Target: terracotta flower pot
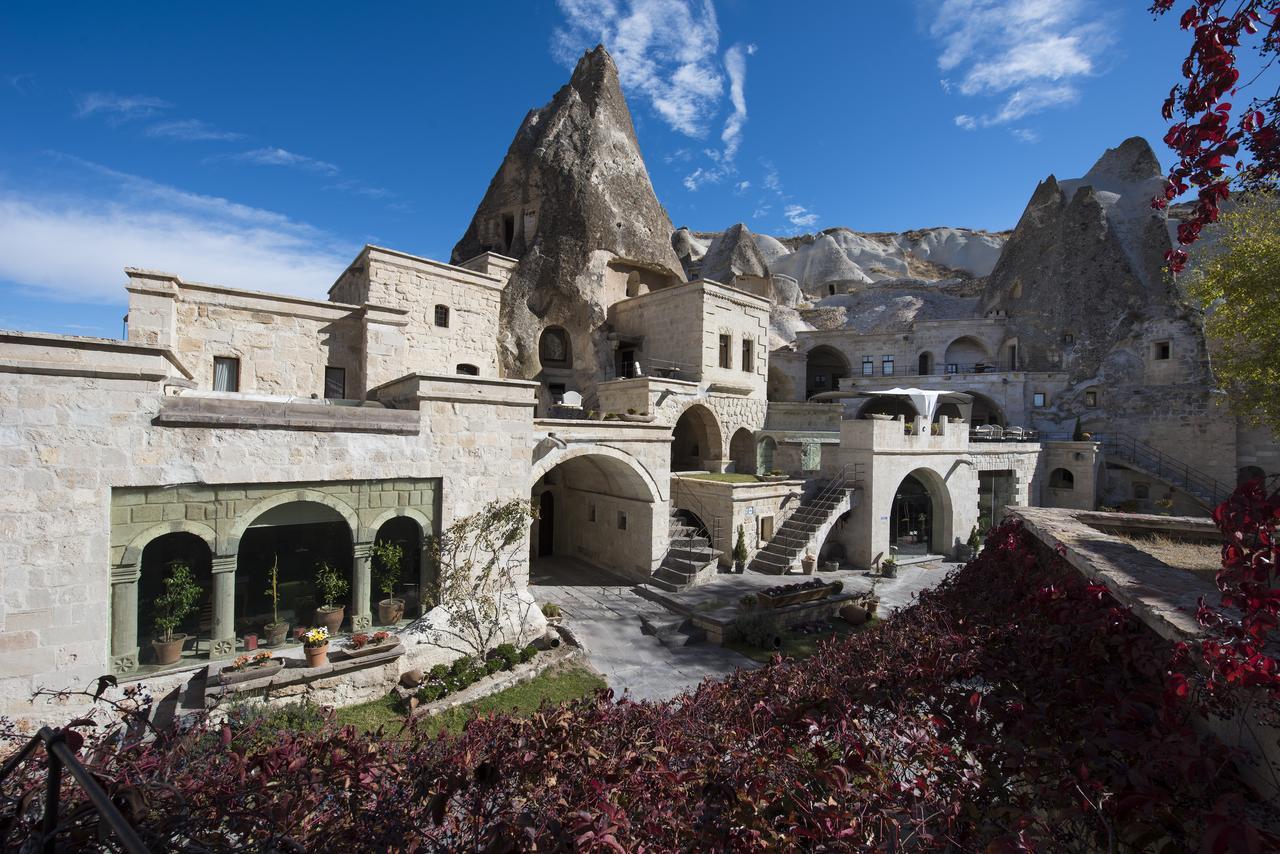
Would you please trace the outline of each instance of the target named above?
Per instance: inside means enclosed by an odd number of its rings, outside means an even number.
[[[405,609],[405,604],[404,600],[393,598],[380,600],[378,607],[378,616],[380,625],[389,626],[395,625],[403,616]]]
[[[327,643],[322,646],[316,647],[305,647],[304,650],[307,662],[307,666],[312,668],[322,666],[328,663],[328,658],[329,644]]]
[[[265,636],[265,645],[272,647],[278,646],[284,643],[289,631],[289,624],[286,620],[281,622],[269,623],[263,627]]]
[[[171,641],[153,640],[153,647],[156,653],[158,664],[167,665],[176,663],[180,660],[182,649],[189,636],[182,634],[175,634]]]
[[[342,623],[345,615],[345,606],[341,605],[331,611],[318,606],[315,612],[315,618],[314,622],[316,626],[324,626],[328,631],[331,636],[339,632]]]

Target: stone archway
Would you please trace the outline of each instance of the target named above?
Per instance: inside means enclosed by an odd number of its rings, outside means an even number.
[[[838,389],[840,379],[850,376],[850,366],[848,360],[837,350],[826,345],[816,347],[806,355],[806,400],[817,394]]]
[[[965,390],[965,394],[969,395],[973,398],[970,413],[970,423],[974,426],[988,425],[1007,426],[1008,422],[1003,408],[994,400],[985,394],[971,390]]]
[[[986,366],[991,364],[991,357],[986,346],[978,339],[972,336],[961,336],[950,343],[945,350],[944,359],[947,373],[966,373],[974,371],[977,366]]]
[[[213,584],[212,565],[213,555],[207,540],[199,535],[188,531],[174,531],[159,535],[145,544],[140,553],[136,600],[136,638],[154,639],[160,633],[154,622],[157,616],[156,600],[165,592],[165,580],[179,563],[187,567],[202,591],[194,612],[186,615],[175,631],[190,637],[194,642],[184,646],[183,657],[188,659],[199,655],[201,644],[208,650],[213,631]],[[150,644],[140,644],[138,664],[150,663],[154,658]]]
[[[531,531],[530,553],[541,563],[553,564],[566,558],[581,561],[621,576],[646,579],[662,559],[667,535],[668,503],[649,473],[633,457],[612,449],[589,445],[551,454],[536,465],[530,498],[541,511],[552,508],[551,520],[539,519]],[[543,567],[537,567],[536,574],[543,575]]]
[[[369,627],[371,594],[366,553],[363,578],[357,578],[354,545],[358,531],[344,515],[332,506],[308,500],[277,502],[258,514],[245,517],[242,532],[236,540],[234,586],[235,626],[246,631],[259,631],[277,615],[295,627],[315,625],[315,610],[321,604],[315,582],[316,572],[322,563],[327,563],[348,579],[350,588],[341,602],[347,609],[344,619],[350,621],[353,628],[361,630]],[[277,567],[279,604],[274,607],[268,594],[270,571],[273,566]]]
[[[730,458],[732,462],[734,472],[740,474],[758,474],[758,462],[755,442],[752,432],[745,428],[741,428],[733,434],[730,443]]]
[[[928,554],[948,554],[951,550],[954,536],[951,498],[946,484],[933,469],[919,468],[904,476],[897,486],[887,509],[888,541],[900,557],[921,556]]]
[[[721,428],[715,415],[708,407],[695,403],[683,412],[673,428],[671,451],[671,471],[719,471],[724,459]]]

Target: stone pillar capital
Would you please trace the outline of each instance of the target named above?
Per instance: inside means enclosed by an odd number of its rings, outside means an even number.
[[[140,578],[140,564],[132,564],[120,565],[112,567],[110,574],[110,580],[112,585],[123,584],[135,584]]]
[[[236,555],[231,555],[227,556],[213,556],[211,569],[212,573],[216,575],[222,573],[234,573],[237,568],[238,559]]]
[[[354,557],[358,560],[370,558],[372,556],[374,543],[370,542],[364,542],[354,544]]]

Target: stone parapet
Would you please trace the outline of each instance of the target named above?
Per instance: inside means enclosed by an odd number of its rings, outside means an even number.
[[[179,395],[162,398],[160,411],[153,424],[164,427],[199,427],[237,429],[272,429],[414,435],[420,433],[420,415],[415,411],[403,411],[374,406],[335,406],[324,400],[272,401],[257,400],[228,394],[220,397]]]
[[[168,348],[109,339],[0,331],[0,372],[106,379],[156,381],[179,376],[190,380],[191,375]]]

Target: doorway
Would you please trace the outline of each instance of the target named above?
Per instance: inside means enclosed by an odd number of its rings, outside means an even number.
[[[555,529],[554,512],[554,497],[552,492],[548,490],[541,493],[539,501],[538,557],[546,557],[554,554],[554,533]]]

